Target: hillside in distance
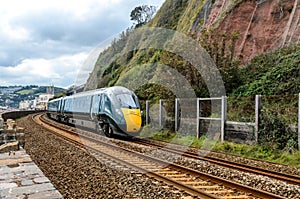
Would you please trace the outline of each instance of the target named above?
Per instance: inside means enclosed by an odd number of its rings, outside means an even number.
[[[280,87],[280,90],[263,93],[266,89],[257,88],[258,94],[298,93],[300,86],[299,81],[291,81],[300,78],[299,44],[300,38],[300,0],[170,0],[166,0],[156,15],[145,27],[159,27],[181,33],[199,43],[209,54],[219,70],[226,89],[227,94],[240,95],[253,95],[252,89],[250,93],[248,87],[253,85],[264,86],[258,78],[268,78],[272,77],[272,73],[267,77],[263,75],[254,76],[249,73],[249,78],[246,71],[270,71],[276,71],[277,78],[273,79],[277,86],[283,81],[289,87]],[[155,85],[149,82],[155,82],[161,73],[160,68],[151,69],[147,68],[146,63],[169,66],[183,76],[198,96],[207,97],[209,93],[202,76],[195,71],[192,64],[182,56],[164,49],[151,48],[151,46],[166,46],[175,39],[171,36],[162,42],[162,44],[148,44],[146,39],[152,36],[143,36],[136,34],[134,29],[128,29],[121,34],[119,40],[115,40],[110,47],[101,53],[86,84],[85,90],[116,85],[121,85],[128,80],[141,84],[136,93],[143,99],[151,99],[154,92],[157,98],[170,98],[174,97],[172,93],[162,86]],[[147,78],[148,82],[144,85],[143,82],[139,82],[139,77]],[[196,49],[191,48],[186,51],[195,53]],[[136,45],[134,49],[129,50],[129,46]],[[268,87],[275,87],[269,83]],[[160,43],[159,38],[155,43]],[[251,64],[257,66],[251,68]],[[285,76],[290,78],[284,78],[278,78]]]
[[[28,100],[33,100],[41,94],[43,94],[47,93],[48,86],[47,86],[27,85],[29,86],[8,86],[10,87],[4,86],[0,86],[0,107],[5,107],[18,108],[21,101]],[[61,93],[65,91],[65,89],[57,87],[53,87],[53,94],[57,94]]]

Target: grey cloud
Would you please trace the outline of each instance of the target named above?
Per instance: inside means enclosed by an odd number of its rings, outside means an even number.
[[[68,43],[71,42],[78,45],[94,45],[98,43],[102,40],[108,37],[113,33],[119,32],[123,30],[130,25],[128,22],[130,13],[127,13],[126,9],[122,11],[122,9],[115,8],[113,9],[105,10],[105,12],[95,9],[83,20],[75,18],[67,13],[62,13],[55,11],[51,11],[35,13],[28,15],[24,18],[21,18],[14,22],[17,26],[23,26],[28,29],[32,32],[32,37],[41,41],[46,40],[63,41]],[[124,15],[127,16],[125,19]]]
[[[98,12],[92,13],[84,20],[79,20],[70,16],[65,13],[60,13],[51,11],[45,12],[41,12],[29,14],[22,18],[15,19],[12,23],[13,26],[21,26],[30,32],[30,40],[21,42],[7,41],[0,39],[1,44],[0,49],[0,66],[9,66],[14,65],[23,58],[35,58],[40,57],[51,58],[51,57],[63,54],[70,54],[80,52],[80,51],[90,49],[98,45],[98,43],[107,38],[120,32],[129,26],[128,19],[124,18],[125,13],[119,12],[119,14],[114,14],[115,10],[108,10],[104,13]]]
[[[122,0],[118,5],[102,10],[97,6],[94,7],[87,13],[86,18],[79,19],[66,12],[61,12],[52,9],[47,11],[36,11],[31,13],[27,13],[18,18],[14,18],[8,23],[13,27],[21,27],[28,31],[30,37],[26,40],[11,40],[4,35],[0,29],[0,68],[11,66],[17,68],[21,64],[23,60],[37,59],[41,58],[47,60],[51,60],[64,55],[72,55],[84,52],[89,52],[105,40],[118,34],[133,24],[130,20],[130,12],[135,6],[145,4],[154,4],[164,0],[134,0],[130,1],[126,0]],[[35,82],[40,83],[44,79],[30,79],[29,76],[26,80],[23,74],[14,74],[17,78],[9,80],[13,85],[18,79],[22,82],[31,84]],[[71,84],[71,80],[58,80],[62,86]],[[1,74],[1,80],[11,76],[8,74]],[[88,74],[88,71],[83,72]]]

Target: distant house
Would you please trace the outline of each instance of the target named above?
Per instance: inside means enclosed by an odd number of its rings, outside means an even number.
[[[20,102],[19,105],[19,109],[22,110],[27,110],[31,108],[31,103],[33,103],[29,100],[24,100]]]
[[[40,94],[36,99],[36,105],[35,109],[41,110],[45,110],[47,108],[48,102],[50,99],[54,97],[54,94]]]
[[[19,103],[19,109],[22,110],[30,110],[34,109],[39,110],[44,110],[47,108],[48,102],[50,99],[54,97],[54,87],[52,86],[47,88],[47,93],[43,93],[36,95],[35,99],[33,100],[24,100]]]
[[[24,100],[20,102],[19,103],[19,110],[34,110],[36,106],[36,100]]]

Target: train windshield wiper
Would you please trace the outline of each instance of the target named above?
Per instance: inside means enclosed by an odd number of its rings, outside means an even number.
[[[133,109],[133,107],[129,104],[125,102],[122,102],[122,107],[126,108],[124,107],[131,109]]]

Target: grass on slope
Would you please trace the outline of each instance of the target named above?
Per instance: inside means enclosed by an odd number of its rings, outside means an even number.
[[[34,93],[33,92],[33,90],[23,90],[16,92],[21,95],[26,95]]]

